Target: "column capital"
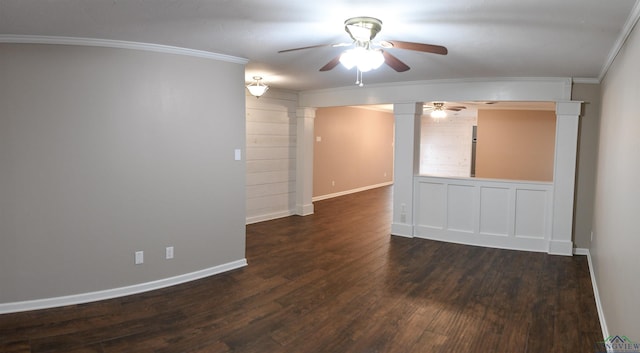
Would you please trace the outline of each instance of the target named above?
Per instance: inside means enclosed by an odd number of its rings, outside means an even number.
[[[311,118],[311,119],[315,118],[316,108],[304,107],[300,107],[296,109],[296,114],[297,118]]]
[[[410,103],[394,103],[394,116],[410,115],[414,116],[414,115],[418,114],[422,115],[423,109],[423,103],[417,102]]]
[[[580,101],[563,101],[561,102],[556,102],[556,115],[564,115],[579,116],[581,112],[581,108],[582,102]]]

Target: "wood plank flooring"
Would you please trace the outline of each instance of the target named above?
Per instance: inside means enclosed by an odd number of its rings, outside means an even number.
[[[593,352],[596,342],[602,339],[586,258],[582,256],[568,257],[475,247],[390,236],[391,188],[386,187],[315,203],[316,214],[305,217],[294,216],[247,226],[247,251],[248,267],[197,281],[147,293],[94,303],[0,316],[0,353],[28,352],[107,353],[116,352],[297,352],[382,352],[397,353],[493,352],[526,353]]]

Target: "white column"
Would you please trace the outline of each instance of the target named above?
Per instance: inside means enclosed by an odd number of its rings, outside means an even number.
[[[395,126],[394,157],[393,213],[393,217],[391,230],[391,234],[400,236],[413,237],[414,233],[413,215],[414,197],[414,177],[419,171],[420,125],[423,108],[422,103],[403,103],[394,105]]]
[[[296,165],[296,214],[303,216],[309,215],[314,213],[314,207],[312,202],[313,184],[313,152],[314,130],[315,108],[298,108],[296,112],[297,121]]]
[[[555,146],[553,208],[551,237],[548,250],[548,254],[565,255],[571,256],[573,252],[572,234],[573,226],[574,195],[577,148],[579,121],[579,116],[581,108],[581,102],[556,102],[556,142]]]

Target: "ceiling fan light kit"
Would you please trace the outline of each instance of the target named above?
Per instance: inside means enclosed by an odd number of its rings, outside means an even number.
[[[431,105],[424,104],[424,110],[430,110],[430,117],[435,120],[439,120],[447,117],[446,109],[447,110],[458,112],[467,108],[464,106],[456,106],[446,105],[445,106],[446,102],[432,102]]]
[[[269,86],[268,86],[262,82],[262,77],[258,76],[254,76],[253,79],[254,81],[250,83],[250,84],[246,86],[251,95],[255,96],[257,98],[261,97],[269,88]]]
[[[436,120],[443,119],[441,118],[446,118],[447,115],[443,107],[444,107],[444,103],[442,102],[434,102],[433,105],[433,109],[430,114],[431,117]]]
[[[358,47],[346,50],[340,57],[340,63],[348,69],[355,67],[362,72],[367,72],[379,68],[384,62],[384,56],[380,50],[370,49],[362,47]]]
[[[445,111],[443,110],[433,110],[430,115],[433,119],[437,120],[442,119],[447,117],[447,115]]]
[[[353,48],[347,50],[324,65],[319,71],[327,71],[331,70],[340,63],[348,69],[356,67],[357,73],[356,84],[362,87],[362,73],[377,69],[384,63],[386,64],[397,72],[409,71],[410,67],[393,55],[383,49],[402,49],[444,55],[448,53],[448,49],[442,46],[428,44],[390,40],[375,42],[373,40],[382,28],[382,21],[376,18],[363,16],[346,19],[344,23],[345,30],[352,39],[352,44],[345,43],[322,45],[316,45],[278,51],[281,53],[328,46],[337,47],[353,45]]]

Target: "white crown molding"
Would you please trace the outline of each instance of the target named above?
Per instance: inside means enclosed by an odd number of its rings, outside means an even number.
[[[104,300],[150,291],[196,280],[247,266],[246,258],[213,267],[177,276],[129,286],[73,295],[58,297],[0,304],[0,314],[12,313],[50,308],[79,304]]]
[[[211,59],[245,65],[248,63],[248,59],[221,54],[205,51],[178,47],[147,43],[102,39],[70,37],[48,36],[22,35],[0,35],[0,43],[33,44],[46,44],[69,45],[86,46],[103,47],[125,49],[140,50],[189,56]]]
[[[575,77],[572,79],[573,83],[584,84],[599,84],[601,83],[599,78],[587,78]]]
[[[597,81],[602,81],[606,75],[610,67],[613,63],[618,54],[624,45],[627,39],[633,30],[640,17],[640,0],[636,0],[631,12],[625,24],[608,57],[604,65],[603,66]]]

